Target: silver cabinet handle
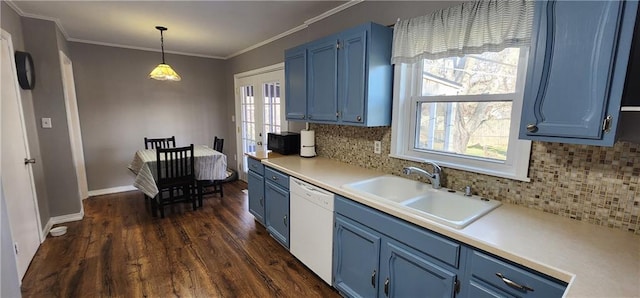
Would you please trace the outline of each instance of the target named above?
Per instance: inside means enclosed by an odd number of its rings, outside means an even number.
[[[538,129],[536,125],[534,124],[528,124],[526,127],[527,131],[532,132],[536,132]]]
[[[283,220],[284,226],[288,226],[287,223],[287,216],[286,214],[283,218]]]
[[[384,291],[386,296],[389,296],[389,282],[390,284],[389,278],[386,278],[384,285]]]
[[[30,164],[35,164],[36,162],[37,161],[33,158],[29,159],[25,158],[24,161],[24,163],[25,165]]]
[[[499,272],[497,272],[496,275],[497,276],[506,284],[511,287],[519,290],[530,291],[534,291],[534,289],[525,285],[521,285],[505,277]]]
[[[375,288],[375,284],[376,278],[377,273],[376,270],[373,270],[373,272],[371,276],[371,284],[373,288]]]

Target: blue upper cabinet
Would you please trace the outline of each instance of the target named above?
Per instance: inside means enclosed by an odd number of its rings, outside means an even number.
[[[338,73],[338,54],[337,43],[338,41],[336,36],[329,36],[329,37],[318,40],[307,45],[308,57],[307,64],[308,68],[307,77],[308,97],[307,101],[308,107],[308,121],[321,122],[337,122],[337,91],[338,83],[337,79]]]
[[[307,112],[306,98],[307,94],[306,84],[306,47],[301,46],[285,51],[285,76],[286,114],[287,119],[296,120],[305,120]]]
[[[638,3],[633,1],[538,1],[536,7],[532,45],[527,72],[520,132],[520,139],[609,146],[614,144],[618,121]]]
[[[285,61],[292,50],[302,47],[306,48],[307,59],[306,80],[307,97],[306,102],[289,105],[290,100],[300,100],[287,97],[287,119],[323,123],[332,123],[365,126],[389,126],[391,121],[392,87],[392,67],[390,63],[392,36],[392,29],[378,24],[367,23],[344,31],[303,45],[285,52]],[[293,117],[294,110],[288,110],[294,105],[298,106],[304,104],[308,107],[306,117]],[[285,84],[290,84],[288,75]],[[285,72],[289,71],[285,62]]]

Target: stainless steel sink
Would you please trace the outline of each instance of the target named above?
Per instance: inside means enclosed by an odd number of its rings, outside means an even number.
[[[385,175],[366,180],[343,185],[344,189],[371,199],[380,200],[393,204],[412,213],[457,229],[461,229],[501,205],[500,201],[484,199],[477,196],[468,197],[459,192],[443,189],[434,189],[428,184],[392,175]]]

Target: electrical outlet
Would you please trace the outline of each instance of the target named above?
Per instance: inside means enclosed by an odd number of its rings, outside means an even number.
[[[381,141],[374,141],[374,153],[377,154],[381,154]]]
[[[41,124],[42,128],[52,128],[52,123],[51,118],[41,118]]]

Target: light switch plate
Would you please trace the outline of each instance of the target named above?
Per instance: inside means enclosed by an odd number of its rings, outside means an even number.
[[[52,128],[52,125],[51,118],[41,118],[41,124],[42,128]]]

